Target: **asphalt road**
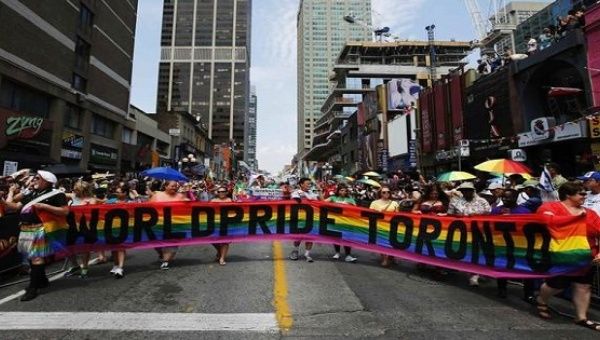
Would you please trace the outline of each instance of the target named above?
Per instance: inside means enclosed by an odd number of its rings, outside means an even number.
[[[222,339],[337,338],[425,339],[599,339],[598,334],[574,325],[568,318],[557,316],[551,321],[540,320],[533,312],[533,308],[521,300],[521,287],[511,285],[508,299],[497,299],[494,280],[485,280],[479,288],[467,287],[465,273],[452,273],[440,280],[435,280],[430,271],[418,269],[414,264],[401,263],[389,269],[379,268],[376,255],[358,252],[359,262],[354,264],[331,260],[332,247],[327,245],[315,246],[313,263],[285,259],[292,247],[288,244],[232,244],[227,266],[220,266],[213,261],[214,249],[208,246],[182,248],[170,271],[161,271],[154,250],[135,251],[128,254],[124,279],[116,280],[109,274],[110,264],[91,266],[89,278],[84,280],[76,277],[58,279],[36,299],[25,303],[15,299],[0,303],[0,339]],[[0,300],[25,288],[22,284],[0,289]],[[571,312],[570,304],[556,299],[554,305],[561,310]],[[590,313],[595,320],[600,319],[600,311],[595,310]]]

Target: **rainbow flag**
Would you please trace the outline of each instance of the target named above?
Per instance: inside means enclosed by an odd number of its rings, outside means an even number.
[[[63,255],[96,250],[152,248],[166,246],[203,244],[225,242],[249,242],[283,240],[303,240],[326,244],[339,244],[376,253],[391,255],[406,260],[500,278],[532,278],[575,273],[590,266],[592,257],[586,234],[587,230],[584,217],[554,217],[542,215],[480,216],[464,218],[432,216],[401,213],[384,213],[352,206],[321,202],[276,201],[272,202],[216,203],[189,202],[167,203],[147,203],[112,205],[93,205],[72,207],[69,215],[63,219],[41,213],[47,234],[56,253]]]

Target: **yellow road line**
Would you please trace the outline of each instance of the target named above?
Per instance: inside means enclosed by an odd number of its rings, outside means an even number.
[[[290,330],[293,324],[293,319],[287,298],[288,298],[288,288],[285,267],[285,258],[282,246],[280,242],[274,242],[273,245],[274,271],[274,305],[277,319],[279,326],[282,331],[286,331]]]

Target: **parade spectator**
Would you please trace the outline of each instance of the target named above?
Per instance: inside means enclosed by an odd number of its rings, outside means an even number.
[[[530,56],[531,56],[537,52],[538,48],[538,44],[536,39],[530,36],[526,36],[525,39],[527,46],[527,55]]]
[[[319,189],[319,193],[317,194],[311,192],[310,189],[312,181],[308,178],[301,178],[298,184],[299,188],[293,191],[290,198],[297,200],[299,202],[302,200],[318,200],[322,199],[322,190]],[[311,263],[314,261],[310,254],[313,244],[312,242],[305,242],[305,251],[304,256],[307,262]],[[291,260],[298,260],[299,256],[299,247],[302,241],[294,241],[294,248],[289,256]]]
[[[324,201],[340,204],[356,205],[355,199],[349,196],[349,191],[347,185],[341,183],[336,187],[335,195],[329,197]],[[351,247],[347,246],[344,246],[345,254],[345,262],[356,262],[358,258],[351,256]],[[332,259],[339,259],[341,249],[340,245],[336,244],[334,245],[335,253]]]
[[[503,215],[526,214],[532,213],[530,210],[517,204],[518,190],[510,189],[503,190],[502,197],[503,205],[492,208],[491,215]],[[525,301],[529,301],[533,297],[534,291],[534,287],[533,280],[524,280],[524,297]],[[507,288],[508,280],[504,279],[497,279],[497,288],[498,290],[497,295],[502,298],[507,298]]]
[[[391,190],[389,186],[381,186],[380,194],[380,198],[371,202],[370,207],[368,208],[382,212],[392,212],[399,211],[399,206],[398,202],[391,200]],[[386,255],[381,255],[381,266],[386,268],[390,266],[393,261],[393,257]]]
[[[540,196],[540,192],[538,188],[539,182],[535,180],[526,180],[522,185],[518,185],[515,189],[519,191],[519,194],[517,200],[517,204],[525,207],[531,211],[536,212],[539,207],[542,203],[542,200]]]
[[[592,257],[590,260],[590,265],[585,272],[574,276],[556,276],[548,278],[541,288],[540,293],[536,300],[536,306],[538,314],[541,318],[548,319],[552,317],[548,304],[549,299],[570,286],[573,288],[572,297],[572,301],[574,305],[576,314],[575,319],[576,324],[596,331],[600,331],[600,324],[587,319],[587,314],[591,297],[591,286],[593,278],[593,272],[591,264],[600,264],[600,255],[598,249],[598,238],[600,235],[600,217],[594,211],[583,206],[587,194],[582,184],[575,182],[566,182],[558,189],[560,202],[546,202],[539,208],[538,213],[554,216],[585,216],[587,228],[587,236],[589,245],[592,251]],[[571,227],[575,228],[576,224],[564,226],[567,228]]]
[[[188,201],[189,199],[183,194],[178,192],[179,188],[179,184],[175,181],[167,181],[164,186],[164,191],[155,192],[153,196],[150,198],[149,202],[175,202]],[[177,245],[171,247],[167,247],[157,248],[161,255],[162,262],[160,266],[160,270],[168,270],[171,262],[174,258],[178,249]]]
[[[490,204],[484,199],[475,194],[475,188],[472,182],[464,182],[456,189],[463,195],[460,197],[453,197],[450,202],[448,212],[449,215],[463,216],[484,215],[490,213],[491,209]],[[479,275],[473,273],[469,278],[469,285],[475,287],[479,285]]]
[[[503,200],[504,186],[498,183],[492,183],[486,188],[493,194],[494,198],[491,204],[491,208],[496,208],[494,207],[502,206],[503,202]]]
[[[213,247],[217,250],[216,259],[222,267],[223,266],[226,265],[226,259],[229,249],[230,243],[214,243]],[[222,186],[217,188],[216,193],[216,197],[212,198],[209,202],[216,203],[229,203],[234,201],[228,196],[229,192],[226,187]]]
[[[584,186],[589,190],[583,205],[585,208],[593,210],[600,215],[600,172],[589,172],[582,176],[577,178],[583,181]]]
[[[550,28],[546,27],[543,31],[538,38],[539,42],[539,49],[540,51],[550,47],[554,38]]]
[[[67,196],[62,192],[58,190],[53,190],[53,186],[57,183],[57,178],[53,173],[41,170],[33,177],[33,190],[19,199],[19,202],[8,202],[0,197],[0,205],[19,211],[20,231],[18,242],[18,250],[30,261],[30,283],[26,290],[25,294],[21,297],[21,301],[29,301],[37,297],[39,289],[47,287],[49,284],[45,271],[46,259],[54,253],[49,241],[46,236],[46,231],[39,215],[40,211],[53,215],[65,217],[69,211]]]

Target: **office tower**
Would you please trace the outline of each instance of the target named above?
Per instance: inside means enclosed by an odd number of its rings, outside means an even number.
[[[347,41],[358,41],[371,40],[371,0],[301,0],[297,19],[298,115],[298,155],[302,154],[312,147],[315,124],[321,116],[321,108],[329,94],[329,75],[333,67],[334,62]],[[350,15],[357,20],[352,24],[347,22],[344,17]]]
[[[249,89],[251,0],[165,0],[162,27],[157,106],[158,121],[162,129],[176,127],[182,134],[193,127],[168,123],[177,119],[177,113],[185,112],[207,128],[209,138],[216,144],[228,143],[239,152],[243,152],[244,134],[244,121],[248,107]]]
[[[258,166],[256,156],[257,127],[257,99],[256,88],[255,86],[251,86],[250,98],[247,116],[246,119],[246,134],[245,132],[246,139],[244,144],[245,148],[244,160],[254,171],[258,171]]]

